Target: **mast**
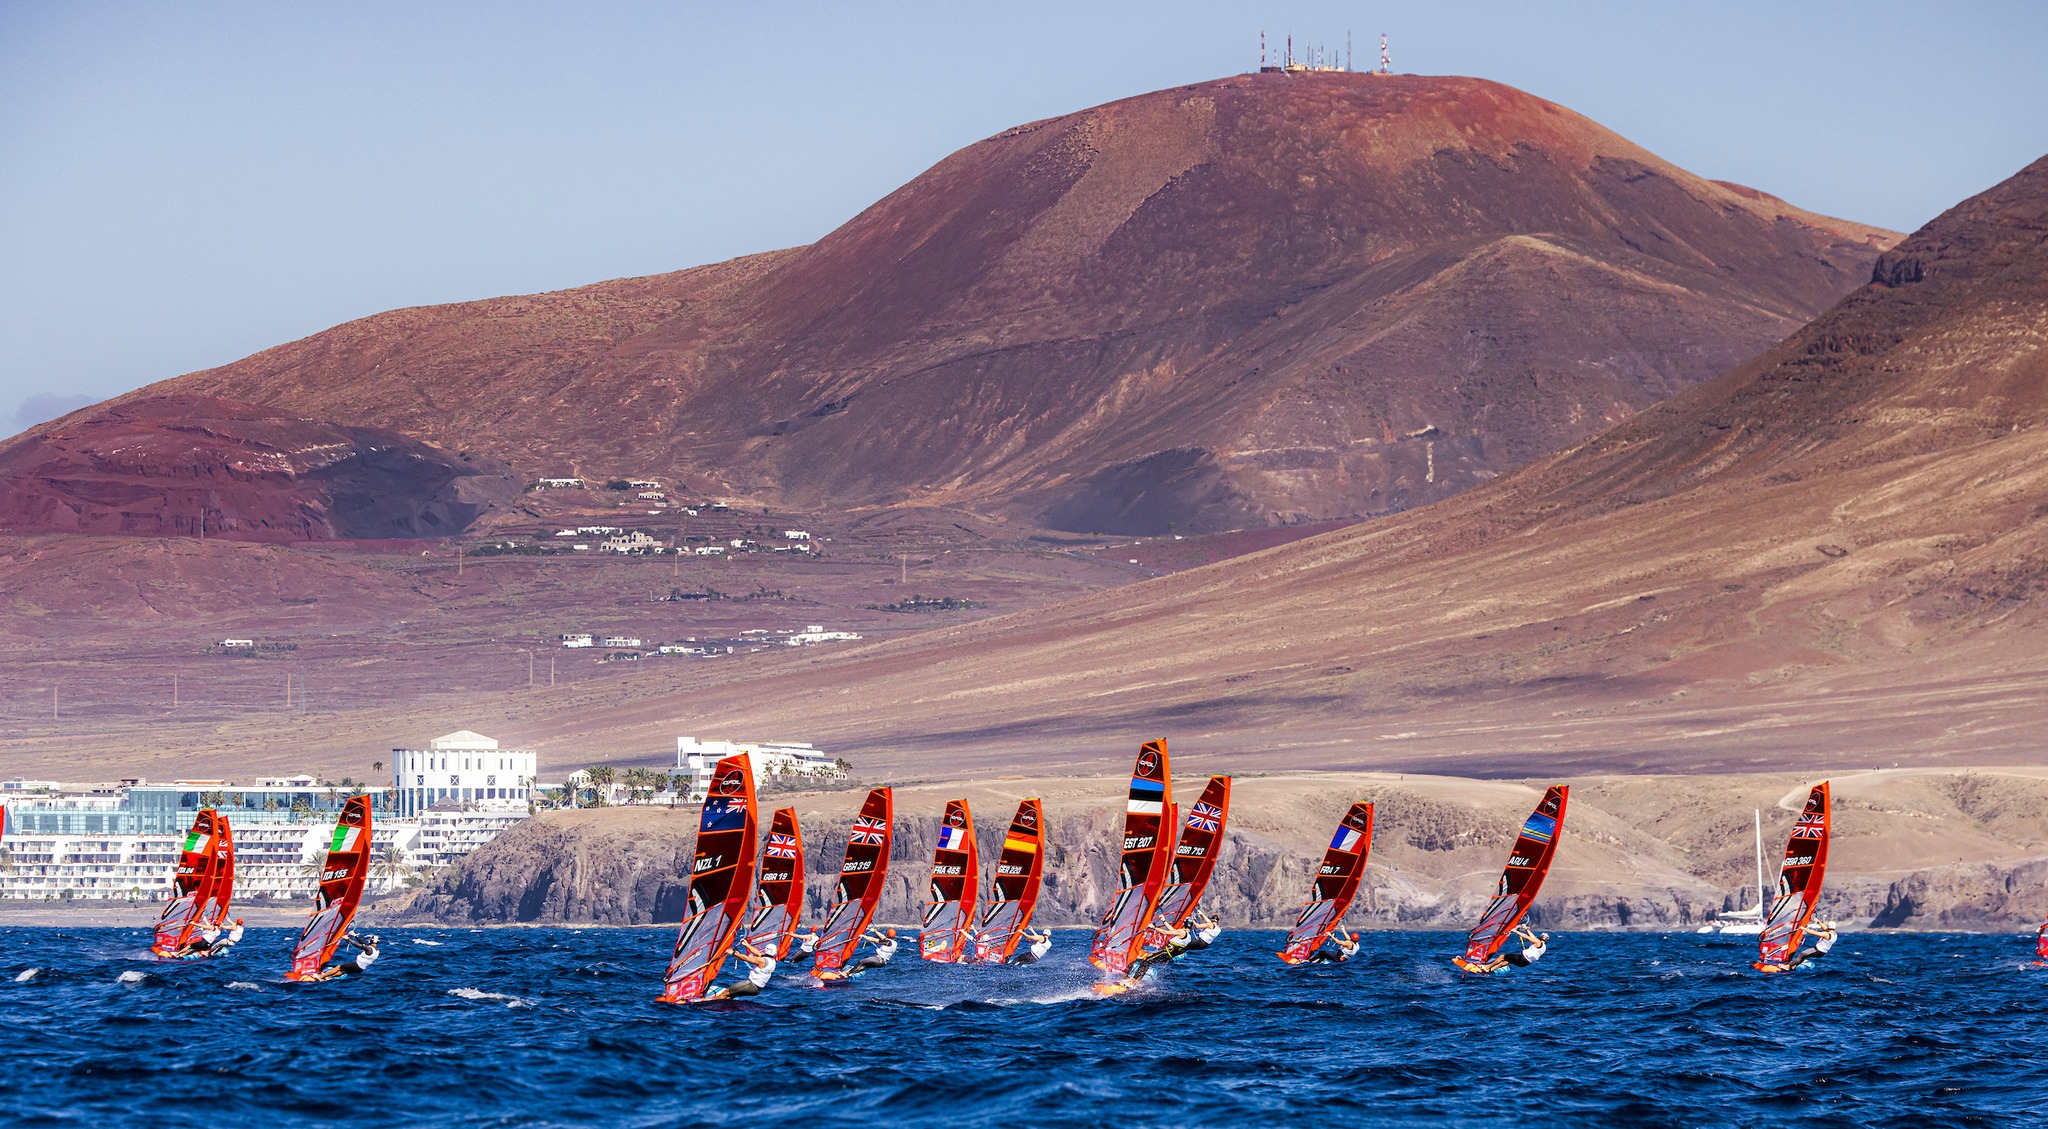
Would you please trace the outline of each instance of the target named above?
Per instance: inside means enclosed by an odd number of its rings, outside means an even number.
[[[1768,892],[1766,887],[1761,834],[1760,809],[1754,809],[1757,885],[1759,896],[1759,913],[1768,902]]]

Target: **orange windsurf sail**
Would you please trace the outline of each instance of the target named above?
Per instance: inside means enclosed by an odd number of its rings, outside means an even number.
[[[1568,786],[1551,786],[1525,821],[1511,850],[1494,897],[1469,935],[1465,953],[1454,962],[1467,971],[1484,971],[1533,904],[1551,863],[1564,823]]]
[[[1753,965],[1761,971],[1779,971],[1798,953],[1821,893],[1831,836],[1831,804],[1829,784],[1824,781],[1813,788],[1787,843],[1775,897],[1767,911],[1759,941],[1759,958]]]
[[[769,834],[762,848],[758,882],[753,901],[753,913],[743,933],[749,945],[779,961],[785,958],[800,919],[804,892],[804,862],[802,837],[795,808],[782,808],[773,813]]]
[[[891,789],[883,787],[870,791],[850,830],[835,899],[819,932],[813,967],[814,973],[838,973],[858,948],[873,917],[884,886],[892,838],[893,802]]]
[[[369,797],[356,795],[345,802],[326,851],[314,913],[295,945],[288,980],[297,981],[315,976],[329,961],[346,936],[367,882],[373,833]]]
[[[660,1000],[671,1003],[690,1002],[703,996],[720,970],[741,927],[752,891],[756,822],[754,782],[749,755],[742,753],[717,762],[702,810],[692,860],[686,916],[679,929]]]
[[[1021,801],[1006,834],[989,886],[987,903],[975,936],[974,960],[986,963],[1004,963],[1011,958],[1032,918],[1040,889],[1043,861],[1043,816],[1041,802],[1034,797]]]
[[[196,933],[207,925],[213,896],[218,886],[218,871],[221,864],[220,840],[225,831],[225,821],[211,808],[199,810],[185,841],[174,874],[170,899],[159,918],[151,949],[159,957],[172,958],[180,955]]]
[[[1154,915],[1154,928],[1146,944],[1156,947],[1188,921],[1199,904],[1211,876],[1227,824],[1231,790],[1230,776],[1211,776],[1203,792],[1185,816]]]
[[[1136,759],[1127,798],[1117,887],[1093,940],[1089,960],[1098,968],[1118,976],[1124,973],[1143,945],[1146,929],[1153,917],[1169,860],[1170,764],[1165,740],[1145,742]]]
[[[944,963],[960,962],[971,938],[979,877],[978,852],[969,802],[963,798],[947,802],[938,832],[931,873],[929,897],[919,941],[920,955],[926,960]]]
[[[1306,902],[1278,957],[1286,963],[1297,964],[1307,961],[1339,925],[1358,889],[1369,858],[1372,840],[1374,809],[1370,801],[1354,803],[1340,822],[1324,856]]]

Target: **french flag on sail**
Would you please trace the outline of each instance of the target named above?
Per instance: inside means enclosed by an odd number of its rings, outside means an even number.
[[[1165,789],[1165,782],[1133,777],[1127,803],[1127,814],[1163,814]]]
[[[967,850],[967,837],[964,829],[948,826],[941,826],[938,841],[938,849],[962,851]]]
[[[1339,851],[1350,851],[1360,840],[1362,834],[1353,828],[1339,826],[1331,844],[1331,849]]]

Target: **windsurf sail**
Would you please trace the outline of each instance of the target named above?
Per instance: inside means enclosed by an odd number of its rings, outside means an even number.
[[[1128,793],[1116,890],[1094,937],[1089,959],[1098,969],[1121,976],[1143,946],[1146,930],[1152,920],[1167,868],[1171,840],[1166,816],[1171,805],[1169,757],[1165,740],[1145,742],[1137,756]]]
[[[314,912],[293,949],[292,966],[286,978],[295,982],[316,975],[329,961],[346,936],[367,882],[373,832],[369,797],[356,795],[345,802],[328,844]]]
[[[714,770],[702,811],[693,854],[686,911],[665,977],[661,1002],[682,1003],[698,999],[707,992],[723,964],[743,922],[752,892],[756,821],[753,773],[748,753],[720,759]]]
[[[1764,971],[1779,971],[1798,952],[1821,893],[1830,838],[1831,814],[1829,784],[1824,781],[1814,787],[1788,840],[1775,893],[1759,941],[1759,957],[1753,966]]]
[[[753,900],[753,913],[745,929],[745,940],[755,949],[781,962],[786,956],[800,918],[804,887],[803,842],[795,808],[782,808],[773,813],[767,840],[763,846],[759,867],[759,877]]]
[[[971,939],[979,877],[978,854],[970,807],[965,798],[947,802],[939,830],[931,873],[930,891],[919,942],[920,957],[933,962],[955,963],[961,960]]]
[[[1021,801],[1006,833],[989,886],[987,902],[976,933],[974,959],[986,963],[1004,963],[1011,958],[1031,920],[1039,893],[1043,862],[1043,817],[1040,799],[1030,798]]]
[[[1564,820],[1569,787],[1551,786],[1525,821],[1511,851],[1494,896],[1471,933],[1459,966],[1470,972],[1491,962],[1529,910],[1550,867]]]
[[[219,929],[225,927],[230,913],[234,893],[235,867],[233,834],[229,819],[223,815],[216,815],[217,833],[214,846],[214,876],[213,887],[202,903],[205,928]]]
[[[2042,961],[2048,961],[2048,921],[2045,921],[2037,932],[2037,942],[2036,946],[2037,958]]]
[[[222,821],[213,808],[199,810],[184,843],[174,874],[170,897],[156,926],[151,950],[158,956],[167,958],[179,956],[193,936],[206,925],[217,880],[217,869],[220,857],[217,849]]]
[[[1168,936],[1185,924],[1199,904],[1211,876],[1227,823],[1232,778],[1212,775],[1200,797],[1187,812],[1163,884],[1147,945],[1152,948],[1164,944]]]
[[[1284,962],[1295,965],[1308,959],[1337,927],[1354,898],[1369,857],[1372,840],[1374,809],[1370,802],[1355,802],[1340,822],[1325,853],[1306,902],[1279,955]]]
[[[884,886],[892,838],[893,803],[891,788],[883,787],[870,791],[850,830],[835,899],[820,930],[814,959],[813,972],[837,972],[853,956],[873,917]]]

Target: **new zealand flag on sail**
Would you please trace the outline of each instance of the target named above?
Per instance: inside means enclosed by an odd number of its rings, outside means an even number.
[[[1192,807],[1187,818],[1187,825],[1191,829],[1214,833],[1219,830],[1222,813],[1221,809],[1205,802],[1197,801]]]

